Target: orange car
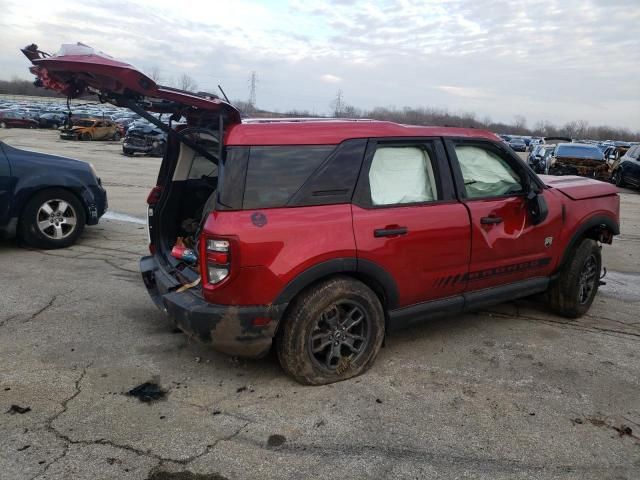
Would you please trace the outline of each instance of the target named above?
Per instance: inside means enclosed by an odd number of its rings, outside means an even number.
[[[96,140],[120,140],[121,134],[119,127],[113,122],[108,120],[88,119],[81,119],[72,122],[72,126],[61,129],[60,134],[60,139],[81,140],[87,141]]]

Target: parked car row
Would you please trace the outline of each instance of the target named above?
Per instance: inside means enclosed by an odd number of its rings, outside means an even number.
[[[528,163],[535,172],[540,174],[563,175],[576,175],[590,177],[613,182],[620,187],[625,186],[640,187],[640,143],[629,147],[611,146],[603,149],[594,144],[573,142],[571,143],[545,144],[536,145],[527,158]]]
[[[43,128],[60,130],[60,139],[89,141],[96,140],[111,140],[118,141],[124,138],[123,147],[123,155],[141,154],[162,157],[167,143],[167,136],[161,129],[132,112],[118,107],[101,105],[97,107],[93,105],[79,107],[75,106],[70,112],[65,104],[45,99],[41,101],[21,102],[0,99],[0,128]]]

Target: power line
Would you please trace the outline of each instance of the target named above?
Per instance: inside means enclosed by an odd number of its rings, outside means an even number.
[[[250,87],[249,92],[249,104],[254,107],[255,107],[256,103],[256,90],[257,76],[256,71],[252,71],[251,74],[249,82]]]

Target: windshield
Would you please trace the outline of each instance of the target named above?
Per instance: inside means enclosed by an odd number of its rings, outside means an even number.
[[[576,145],[558,145],[556,152],[556,157],[566,157],[579,158],[590,159],[603,160],[603,155],[601,151],[597,147],[593,146],[583,145],[584,146]]]

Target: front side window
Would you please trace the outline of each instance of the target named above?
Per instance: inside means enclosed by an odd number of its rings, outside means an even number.
[[[369,172],[369,181],[372,205],[387,205],[436,201],[438,196],[431,156],[425,149],[415,146],[389,146],[376,149]]]
[[[467,198],[485,198],[505,195],[522,193],[523,189],[519,177],[507,161],[491,150],[475,145],[456,145],[455,149],[462,174]]]

